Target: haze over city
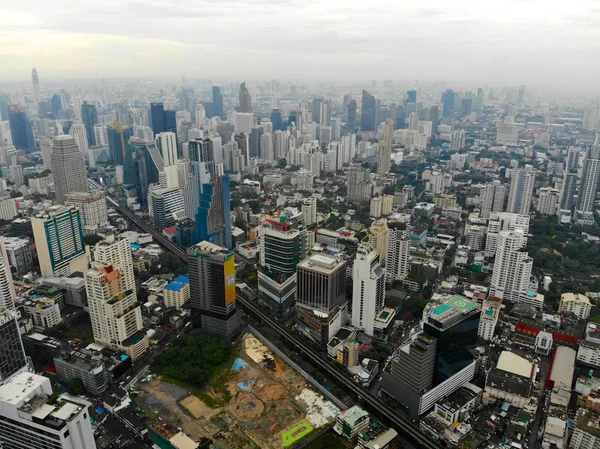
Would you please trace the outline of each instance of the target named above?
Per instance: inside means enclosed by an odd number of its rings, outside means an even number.
[[[460,88],[462,83],[491,84],[523,83],[553,92],[598,92],[596,80],[600,67],[600,5],[594,1],[464,1],[456,2],[434,1],[417,2],[373,1],[244,1],[230,0],[213,2],[155,1],[120,1],[84,2],[27,0],[0,5],[0,80],[25,80],[30,67],[36,67],[48,79],[115,77],[178,77],[182,72],[190,77],[215,78],[277,78],[302,80],[361,81],[378,78],[427,81],[443,80]]]

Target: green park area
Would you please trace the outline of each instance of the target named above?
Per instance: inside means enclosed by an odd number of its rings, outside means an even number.
[[[308,422],[304,421],[289,429],[283,433],[283,446],[288,447],[300,440],[313,431],[313,428]]]

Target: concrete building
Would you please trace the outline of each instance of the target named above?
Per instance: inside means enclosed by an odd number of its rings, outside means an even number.
[[[5,310],[15,310],[15,304],[16,294],[10,267],[8,255],[4,241],[4,237],[0,235],[0,311]]]
[[[54,206],[45,211],[40,213],[31,219],[32,226],[42,277],[61,276],[67,276],[75,272],[85,272],[89,262],[86,254],[83,230],[83,226],[80,211],[72,207]]]
[[[95,449],[96,445],[87,406],[82,403],[62,400],[50,405],[49,400],[53,393],[50,379],[36,374],[28,373],[21,373],[0,387],[0,445],[8,449]]]
[[[381,266],[381,255],[373,247],[366,245],[360,245],[356,254],[353,267],[352,325],[357,328],[363,330],[368,336],[374,336],[374,325],[375,319],[384,305],[385,297],[385,272]]]
[[[109,385],[109,374],[101,360],[88,351],[84,350],[75,350],[54,359],[54,364],[58,378],[65,384],[68,384],[72,379],[77,378],[82,379],[85,390],[94,395],[99,395],[105,391]]]
[[[17,320],[17,314],[11,310],[0,311],[0,354],[3,354],[0,358],[0,384],[19,371],[25,368],[27,364],[27,360],[24,349]]]
[[[30,297],[20,299],[17,303],[18,309],[22,311],[24,315],[31,319],[31,323],[36,330],[42,331],[47,328],[56,326],[62,322],[62,318],[59,305],[57,302],[50,298],[42,297],[40,298]]]
[[[561,313],[569,312],[574,314],[580,319],[586,320],[589,317],[591,312],[592,306],[588,297],[584,295],[580,294],[570,293],[561,293],[561,299],[558,312]]]
[[[85,235],[90,235],[94,234],[100,229],[106,227],[109,223],[107,211],[106,193],[100,190],[96,190],[91,192],[72,192],[65,195],[64,200],[65,205],[73,206],[79,209],[83,223],[83,230]]]
[[[306,198],[302,200],[302,221],[305,226],[308,226],[317,223],[317,200],[313,197]]]
[[[502,302],[498,297],[490,296],[483,301],[482,309],[478,331],[478,336],[484,340],[491,341],[494,335],[495,328],[499,318]]]
[[[391,153],[393,141],[393,135],[395,127],[394,120],[390,118],[386,120],[384,127],[384,132],[382,140],[379,143],[379,151],[377,164],[377,173],[385,175],[390,171],[391,167]]]
[[[51,166],[54,182],[57,203],[63,204],[65,195],[72,192],[88,192],[87,178],[83,154],[80,152],[74,137],[66,135],[62,135],[54,138],[51,156]]]
[[[82,273],[74,273],[67,277],[54,277],[44,278],[43,285],[52,286],[64,291],[64,295],[65,303],[69,305],[82,308],[87,306],[87,297],[85,285],[85,280]]]
[[[232,251],[209,242],[204,241],[187,249],[190,284],[192,317],[199,327],[209,333],[217,335],[231,341],[240,331],[241,325],[241,312],[236,306],[235,269],[234,255]]]
[[[506,211],[510,213],[517,213],[521,215],[529,215],[531,204],[536,173],[535,169],[532,166],[528,165],[523,169],[516,169],[511,172],[511,180],[509,189],[508,200]]]
[[[347,410],[340,413],[335,417],[334,431],[338,434],[351,441],[356,440],[359,435],[365,433],[369,429],[370,421],[369,413],[358,406],[355,405]]]
[[[524,241],[523,242],[523,248],[526,245],[529,228],[530,217],[512,213],[491,213],[488,224],[485,248],[485,255],[488,257],[496,256],[497,244],[500,231],[514,231],[519,230],[523,232]]]
[[[308,338],[321,347],[326,348],[328,342],[347,321],[346,282],[347,273],[345,260],[338,256],[316,254],[307,258],[297,265],[297,298],[296,302],[297,320],[296,325],[299,333]]]
[[[385,261],[387,257],[387,237],[389,229],[387,224],[387,220],[383,219],[373,221],[369,229],[369,244],[378,251],[381,256],[381,260]]]
[[[598,414],[590,410],[583,408],[579,408],[577,411],[577,415],[575,421],[575,427],[572,432],[569,447],[573,449],[600,449],[600,418]]]
[[[148,340],[143,330],[141,310],[136,296],[135,289],[128,288],[126,271],[119,266],[100,262],[93,262],[90,269],[85,272],[85,279],[89,310],[95,342],[101,345],[125,351],[134,360],[142,355],[148,349]]]
[[[498,236],[497,247],[489,293],[490,296],[494,296],[504,300],[519,302],[522,296],[527,294],[530,289],[530,283],[533,261],[524,249],[525,243],[525,236],[521,230],[514,231],[501,231]]]
[[[595,199],[598,191],[598,187],[600,176],[600,132],[596,136],[595,144],[589,149],[584,163],[575,214],[577,223],[581,225],[594,225],[595,221],[593,216],[595,208]]]
[[[535,365],[524,358],[508,351],[503,351],[500,355],[496,367],[489,372],[487,377],[485,390],[492,398],[499,399],[512,405],[519,408],[523,408],[527,403],[532,394],[533,384],[536,373]]]
[[[492,212],[504,212],[504,205],[506,194],[506,187],[498,180],[496,180],[491,183],[486,184],[480,193],[481,201],[481,209],[480,216],[483,218],[489,218]]]
[[[18,214],[17,207],[17,200],[13,198],[8,197],[6,198],[0,198],[0,219],[5,220],[11,220],[15,218]]]
[[[164,287],[163,294],[165,307],[173,307],[180,310],[184,303],[190,299],[190,280],[188,276],[182,276],[184,275],[178,277]]]
[[[396,281],[401,281],[405,279],[409,272],[410,267],[409,260],[409,256],[411,245],[411,241],[405,230],[400,229],[396,227],[392,227],[388,229],[386,240],[387,253],[385,261],[386,279],[387,284]]]
[[[553,188],[545,187],[539,189],[539,194],[538,203],[536,208],[539,213],[543,215],[556,215],[559,202],[559,190]]]
[[[152,203],[152,215],[155,228],[162,230],[167,227],[173,226],[176,222],[178,218],[182,218],[185,213],[185,205],[181,190],[177,187],[161,188],[153,190],[150,194],[149,203]]]
[[[600,367],[600,324],[592,323],[588,323],[586,330],[585,339],[581,341],[577,351],[577,361],[591,367]]]

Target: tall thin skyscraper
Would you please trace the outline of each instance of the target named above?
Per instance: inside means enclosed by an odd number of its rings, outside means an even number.
[[[533,193],[536,173],[535,168],[527,164],[524,169],[516,169],[512,171],[507,206],[506,211],[510,213],[517,213],[521,215],[529,215]]]
[[[151,103],[150,114],[151,122],[151,126],[153,131],[155,135],[166,131],[166,127],[165,114],[164,107],[162,102],[158,103]]]
[[[376,101],[374,96],[367,91],[363,89],[362,94],[361,117],[361,131],[376,131]]]
[[[353,267],[352,323],[353,326],[364,331],[368,336],[373,336],[375,319],[384,306],[385,296],[385,271],[382,269],[380,255],[378,251],[369,245],[360,245],[357,251]]]
[[[225,116],[224,111],[223,98],[219,86],[213,86],[212,91],[213,103],[212,101],[213,116],[216,116],[222,118]]]
[[[36,68],[32,68],[32,74],[33,96],[33,101],[36,103],[40,101],[40,94],[39,79],[38,74]]]
[[[417,91],[415,90],[408,90],[407,92],[406,103],[416,103],[417,99]]]
[[[96,106],[88,103],[84,101],[81,107],[81,114],[83,123],[85,127],[88,141],[88,144],[90,147],[96,145],[96,141],[95,136],[94,127],[98,122],[98,116]]]
[[[64,200],[64,195],[71,192],[88,192],[87,178],[83,155],[80,151],[74,137],[67,135],[62,135],[54,138],[51,159],[51,164],[55,187],[56,199],[56,203],[63,204]]]
[[[600,177],[600,134],[598,132],[595,143],[588,151],[585,161],[582,174],[581,182],[576,210],[576,218],[578,224],[587,225],[592,225],[595,223],[593,215],[594,210],[595,198],[598,191],[598,185]]]
[[[85,127],[82,123],[74,122],[71,126],[69,131],[69,135],[73,136],[75,139],[79,148],[79,150],[82,154],[87,155],[88,153],[88,141]]]
[[[386,121],[384,129],[384,135],[382,139],[379,143],[379,148],[378,163],[377,172],[380,174],[385,174],[389,172],[391,168],[391,156],[393,139],[394,127],[394,120],[389,117]]]
[[[454,106],[455,98],[455,94],[452,89],[447,89],[442,95],[442,113],[443,117],[447,117],[452,115],[455,105]]]
[[[297,265],[306,257],[308,249],[308,233],[305,227],[291,221],[288,217],[284,215],[280,217],[271,217],[266,220],[260,231],[260,269],[258,273],[258,298],[266,306],[270,308],[275,317],[284,318],[294,311],[297,277]]]
[[[0,236],[0,311],[6,309],[11,310],[15,310],[15,304],[16,294],[14,286],[8,257],[5,246],[4,237]]]
[[[405,279],[409,272],[409,257],[411,242],[405,230],[392,227],[388,229],[386,240],[387,253],[385,261],[386,279],[387,284],[395,281],[400,281]]]
[[[27,117],[26,113],[22,111],[19,105],[9,105],[8,118],[14,147],[18,150],[23,150],[27,152],[32,152],[37,150],[31,124]]]
[[[133,134],[132,128],[124,128],[121,122],[115,121],[112,126],[108,128],[108,141],[110,157],[115,165],[124,165],[125,154],[129,139]]]
[[[489,293],[490,296],[495,296],[502,299],[518,302],[522,295],[526,294],[529,288],[529,284],[533,265],[533,260],[523,248],[527,239],[522,230],[516,230],[514,231],[501,231],[498,236],[494,265]]]
[[[219,336],[231,341],[239,333],[241,326],[241,312],[236,306],[235,265],[234,255],[232,251],[209,242],[203,241],[187,249],[190,284],[191,297],[190,304],[195,325],[207,332]]]
[[[240,84],[239,98],[240,112],[244,113],[248,113],[252,112],[252,107],[251,96],[246,86],[245,81]]]
[[[481,198],[481,209],[480,216],[483,218],[489,218],[492,212],[503,212],[504,204],[506,193],[506,187],[498,180],[494,180],[493,182],[485,185],[480,194]]]
[[[356,100],[350,100],[348,104],[347,105],[347,119],[346,128],[351,132],[355,130],[356,126],[356,118],[357,104]]]

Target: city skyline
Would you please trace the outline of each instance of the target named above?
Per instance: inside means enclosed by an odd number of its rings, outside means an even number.
[[[600,65],[594,55],[597,44],[595,24],[600,10],[592,1],[572,4],[550,4],[539,1],[484,4],[469,1],[449,7],[438,1],[430,1],[414,5],[390,5],[381,0],[369,3],[369,8],[358,2],[328,2],[308,17],[303,12],[311,3],[256,1],[243,3],[233,0],[210,6],[206,3],[174,4],[157,1],[138,3],[131,1],[98,5],[68,4],[62,0],[43,2],[31,0],[0,9],[0,45],[4,69],[0,80],[30,80],[32,66],[37,68],[41,81],[60,77],[77,78],[128,76],[176,77],[183,73],[190,77],[226,77],[244,67],[244,74],[250,77],[338,80],[367,80],[373,78],[373,66],[378,65],[377,76],[384,79],[409,79],[528,84],[541,87],[560,84],[573,90],[597,89],[592,74]],[[535,49],[525,50],[522,43],[536,41]],[[561,64],[551,64],[559,54]],[[252,23],[253,27],[243,27],[239,23]]]

